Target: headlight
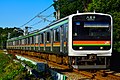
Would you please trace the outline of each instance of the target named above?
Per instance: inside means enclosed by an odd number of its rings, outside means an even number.
[[[79,47],[79,49],[83,49],[83,47]]]
[[[100,47],[100,49],[103,49],[103,47]]]

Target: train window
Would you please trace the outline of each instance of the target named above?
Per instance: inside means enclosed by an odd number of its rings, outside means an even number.
[[[30,37],[32,38],[32,44],[34,44],[34,36]]]
[[[30,37],[28,37],[28,44],[30,44]]]
[[[19,45],[21,45],[21,40],[18,40]]]
[[[33,36],[33,43],[32,41],[33,44],[36,43],[36,36]]]
[[[24,44],[24,39],[20,40],[20,45],[23,44]]]
[[[27,38],[25,38],[25,44],[27,44]]]
[[[65,24],[64,27],[66,36],[66,40],[68,37],[68,24]]]
[[[39,42],[42,43],[42,34],[40,34],[40,38]]]
[[[15,45],[15,41],[13,41],[13,45]]]
[[[55,40],[55,36],[56,30],[54,30],[53,35],[54,40],[53,38],[54,42]]]
[[[60,41],[60,32],[59,28],[58,28],[54,30],[54,41]]]
[[[50,43],[51,39],[50,41],[50,32],[47,32],[46,35],[46,42],[49,43]]]
[[[44,39],[43,32],[40,36],[40,43],[44,43]]]
[[[38,37],[40,36],[36,35],[35,38],[36,36],[35,43],[38,43]]]
[[[17,40],[16,43],[17,46],[19,44],[19,40]]]
[[[30,38],[30,44],[32,44],[32,40],[33,40],[31,36]]]

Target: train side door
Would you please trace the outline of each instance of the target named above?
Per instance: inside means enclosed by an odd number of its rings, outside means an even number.
[[[54,32],[53,31],[55,30],[51,29],[50,34],[51,32],[51,50],[49,51],[53,51],[53,40],[54,36],[53,38]]]
[[[60,52],[64,53],[64,34],[63,36],[64,32],[63,29],[64,31],[64,26],[62,26],[64,25],[60,26]]]
[[[64,53],[67,53],[68,51],[67,47],[68,41],[68,24],[66,24],[68,23],[64,24]]]
[[[65,24],[61,26],[60,29],[60,52],[65,53],[63,54],[67,53],[68,50],[67,49],[68,36],[68,32],[67,29],[68,31],[67,27],[68,29],[68,24]]]
[[[44,52],[46,49],[46,35],[44,31],[43,35],[44,41]]]

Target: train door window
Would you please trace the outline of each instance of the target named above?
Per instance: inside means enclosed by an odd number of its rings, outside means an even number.
[[[53,33],[53,37],[54,39],[52,40],[56,41],[55,38],[56,29],[55,31],[54,29]]]
[[[51,32],[46,32],[46,42],[49,43],[51,42],[50,36],[51,38],[50,33]]]
[[[58,28],[54,30],[54,41],[60,41],[60,32],[59,28]]]
[[[65,37],[67,40],[68,36],[68,24],[65,24],[64,27],[64,31]]]

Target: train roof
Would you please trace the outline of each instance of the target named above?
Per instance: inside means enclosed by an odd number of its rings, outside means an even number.
[[[41,29],[37,30],[35,30],[31,32],[27,35],[25,35],[17,37],[12,38],[7,40],[7,41],[11,41],[23,39],[28,37],[36,35],[40,33],[42,33],[47,30],[50,29],[51,29],[60,25],[68,22],[68,15],[67,17],[60,19],[56,21],[54,21],[47,26]],[[57,25],[57,23],[58,23],[58,24]]]

